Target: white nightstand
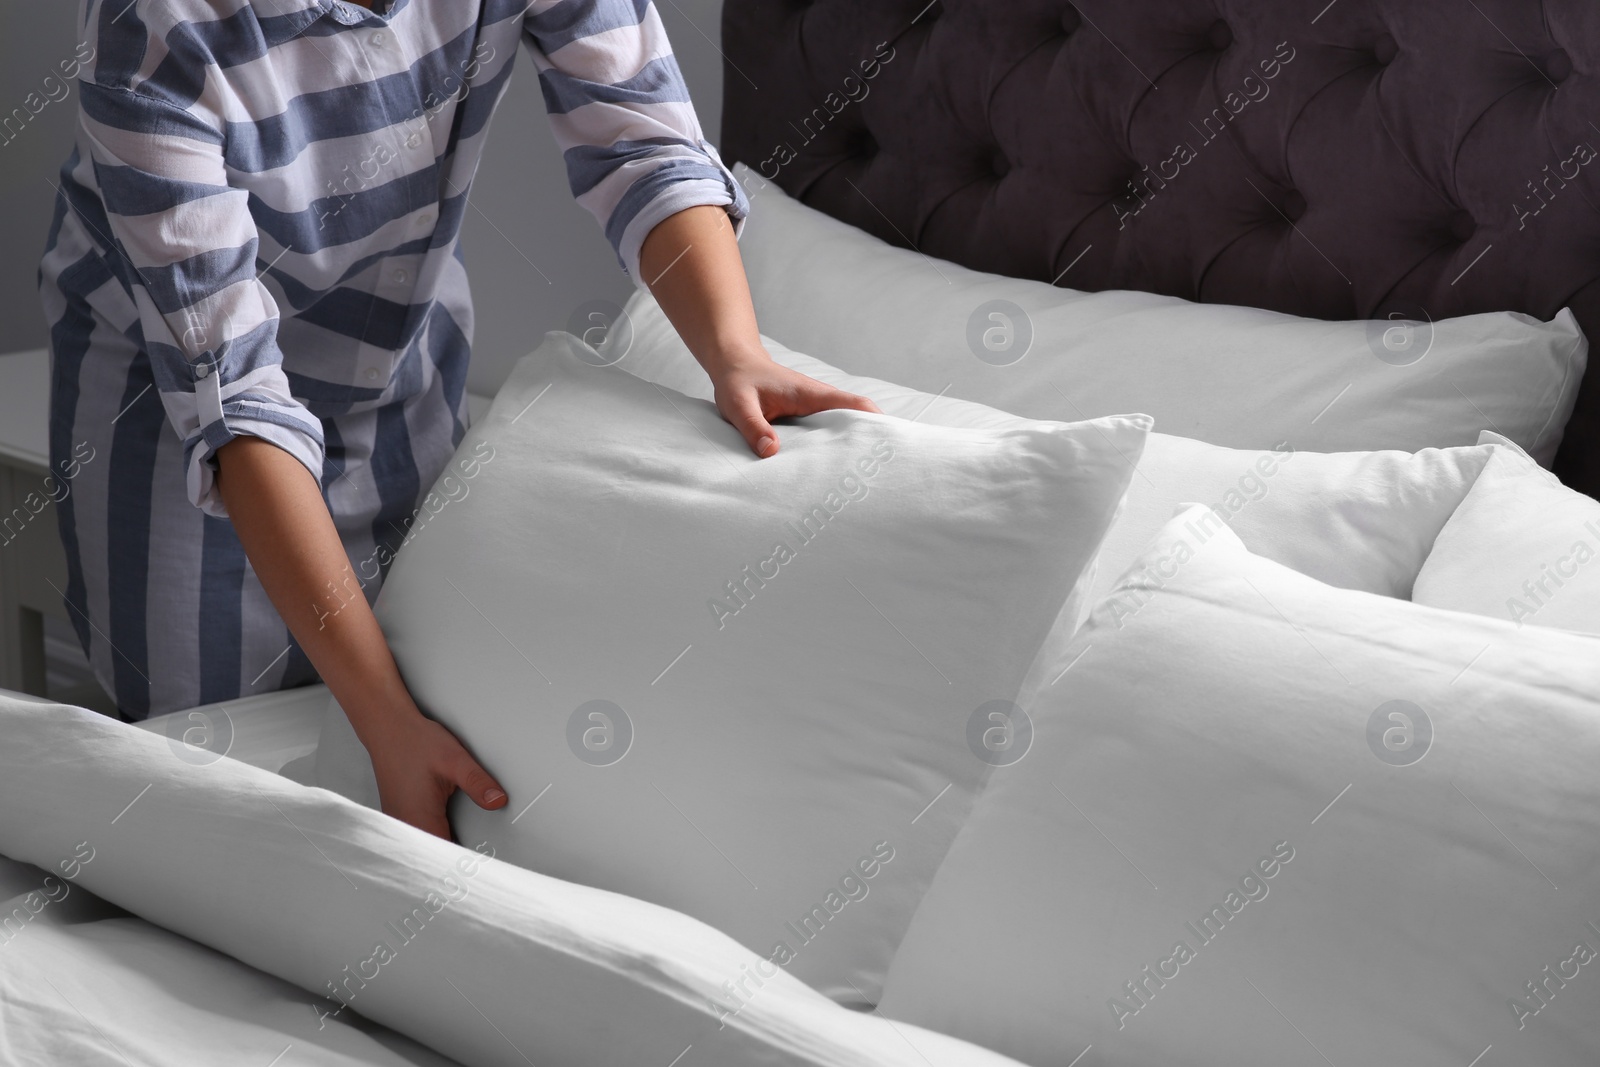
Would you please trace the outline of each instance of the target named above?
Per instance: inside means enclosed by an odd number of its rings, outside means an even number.
[[[52,616],[65,620],[68,613],[57,590],[65,588],[65,562],[58,535],[55,508],[44,479],[49,475],[48,443],[49,356],[45,349],[0,356],[0,687],[41,695],[45,693],[44,617]]]

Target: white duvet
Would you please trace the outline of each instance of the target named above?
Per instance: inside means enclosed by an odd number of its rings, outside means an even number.
[[[244,1064],[307,1067],[443,1067],[455,1062],[351,1011],[337,1017],[322,1017],[305,991],[111,905],[61,874],[0,858],[0,915],[6,922],[0,938],[0,1063],[73,1067],[103,1064]]]
[[[250,1064],[347,1063],[448,1063],[413,1042],[472,1067],[483,1065],[890,1065],[1002,1067],[1015,1061],[917,1027],[843,1009],[785,973],[763,974],[764,961],[706,925],[667,909],[539,875],[430,836],[332,794],[226,759],[202,766],[183,758],[168,740],[85,710],[0,697],[0,854],[10,858],[3,889],[13,903],[11,939],[0,946],[1,1057],[8,1063]],[[357,1013],[413,1040],[405,1041],[356,1021]]]

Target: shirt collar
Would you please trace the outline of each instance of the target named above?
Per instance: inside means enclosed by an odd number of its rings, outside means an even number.
[[[393,20],[408,4],[411,0],[391,0],[387,10],[381,12],[365,8],[358,4],[349,3],[341,4],[336,0],[325,0],[323,11],[330,14],[342,21],[347,21],[338,15],[341,10],[350,11],[360,18],[358,22],[348,23],[353,25],[368,24],[386,24]],[[374,0],[374,6],[381,6],[382,0]]]
[[[307,25],[321,17],[330,17],[344,25],[386,25],[409,4],[411,0],[393,0],[388,10],[380,13],[353,3],[341,3],[337,0],[250,0],[252,6],[263,14],[296,19]]]
[[[330,5],[330,0],[249,0],[249,5],[258,19],[286,19],[308,24],[326,12]]]

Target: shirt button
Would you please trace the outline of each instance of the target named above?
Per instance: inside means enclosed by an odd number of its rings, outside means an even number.
[[[432,226],[435,221],[435,214],[431,211],[425,211],[416,219],[418,226]]]
[[[398,269],[393,272],[393,280],[397,283],[406,283],[409,279],[409,275],[407,271],[403,269]]]
[[[414,132],[407,137],[405,142],[406,146],[413,149],[419,148],[422,143],[422,139],[419,133]]]
[[[376,380],[379,375],[379,371],[375,368],[369,368],[365,373],[366,378],[369,380]]]
[[[195,372],[196,377],[202,379],[208,376],[209,372],[209,364],[202,363],[197,365]]]
[[[380,49],[385,47],[387,42],[387,35],[381,31],[376,31],[370,37],[370,42],[372,46]]]

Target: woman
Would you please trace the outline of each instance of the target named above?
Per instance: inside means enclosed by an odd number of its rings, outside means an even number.
[[[647,0],[85,0],[80,19],[93,53],[82,69],[77,147],[65,165],[40,287],[52,328],[51,462],[86,442],[94,448],[58,514],[70,568],[65,600],[98,677],[128,720],[323,679],[371,754],[385,812],[447,837],[446,800],[459,788],[485,809],[505,806],[506,794],[445,728],[425,717],[407,692],[368,605],[418,505],[463,436],[472,309],[457,236],[490,117],[505,87],[519,42],[529,44],[575,198],[595,215],[633,284],[651,290],[714,383],[717,408],[762,458],[779,447],[769,419],[872,404],[776,365],[762,348],[735,240],[749,202],[702,132],[656,11]]]

